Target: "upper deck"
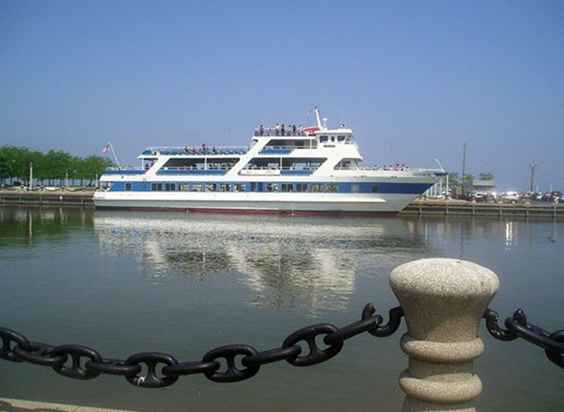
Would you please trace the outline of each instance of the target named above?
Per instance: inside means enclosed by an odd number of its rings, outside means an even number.
[[[254,133],[249,146],[223,146],[203,144],[199,145],[169,146],[147,147],[138,157],[139,159],[154,160],[162,156],[173,157],[212,157],[217,156],[242,157],[253,151],[255,155],[286,155],[299,154],[293,150],[304,149],[310,150],[325,149],[335,149],[342,145],[354,145],[352,130],[341,125],[333,130],[326,127],[326,118],[321,121],[319,111],[315,109],[317,125],[312,127],[304,127],[300,125],[279,123],[272,127],[265,127],[261,125],[255,128]],[[260,150],[251,150],[258,145]]]
[[[422,171],[401,167],[391,168],[361,168],[360,163],[363,159],[353,138],[353,130],[342,125],[335,128],[327,128],[326,119],[320,120],[319,111],[315,110],[317,125],[313,127],[280,124],[265,128],[262,124],[256,128],[248,146],[224,146],[203,144],[197,145],[148,147],[138,157],[141,161],[141,168],[130,170],[108,170],[106,175],[121,175],[123,179],[136,179],[138,175],[143,175],[142,179],[156,179],[167,176],[170,180],[186,176],[191,177],[221,176],[226,179],[255,178],[266,177],[271,178],[297,176],[312,178],[361,178],[380,177],[385,179],[396,177],[424,177]]]

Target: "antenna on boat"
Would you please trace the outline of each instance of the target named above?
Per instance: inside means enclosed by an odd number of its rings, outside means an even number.
[[[440,159],[435,158],[434,160],[438,165],[441,170],[441,172],[445,173],[446,172],[441,163],[439,160]]]
[[[314,109],[314,111],[316,119],[317,127],[321,130],[325,129],[325,128],[321,121],[320,114],[319,110],[317,106],[315,106]]]
[[[118,158],[116,154],[113,146],[110,141],[104,147],[102,151],[104,153],[110,151],[114,160],[114,161],[118,167],[119,168],[121,169],[121,165]]]

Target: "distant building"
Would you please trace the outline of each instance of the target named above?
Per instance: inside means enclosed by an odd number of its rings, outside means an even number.
[[[492,193],[496,191],[495,189],[496,187],[495,182],[493,179],[489,180],[479,180],[475,179],[472,183],[472,188],[474,192],[481,192]]]

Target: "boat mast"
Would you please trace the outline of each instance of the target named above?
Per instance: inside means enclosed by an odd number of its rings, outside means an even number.
[[[317,106],[314,107],[314,111],[315,113],[317,126],[319,130],[324,130],[325,128],[321,122],[320,113]]]
[[[107,146],[110,150],[114,159],[114,160],[117,165],[119,169],[121,169],[121,165],[111,142],[108,142]]]

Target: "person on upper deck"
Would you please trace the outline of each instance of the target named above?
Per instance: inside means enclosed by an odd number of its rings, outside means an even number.
[[[262,136],[264,135],[264,128],[262,124],[259,127],[259,135]]]

